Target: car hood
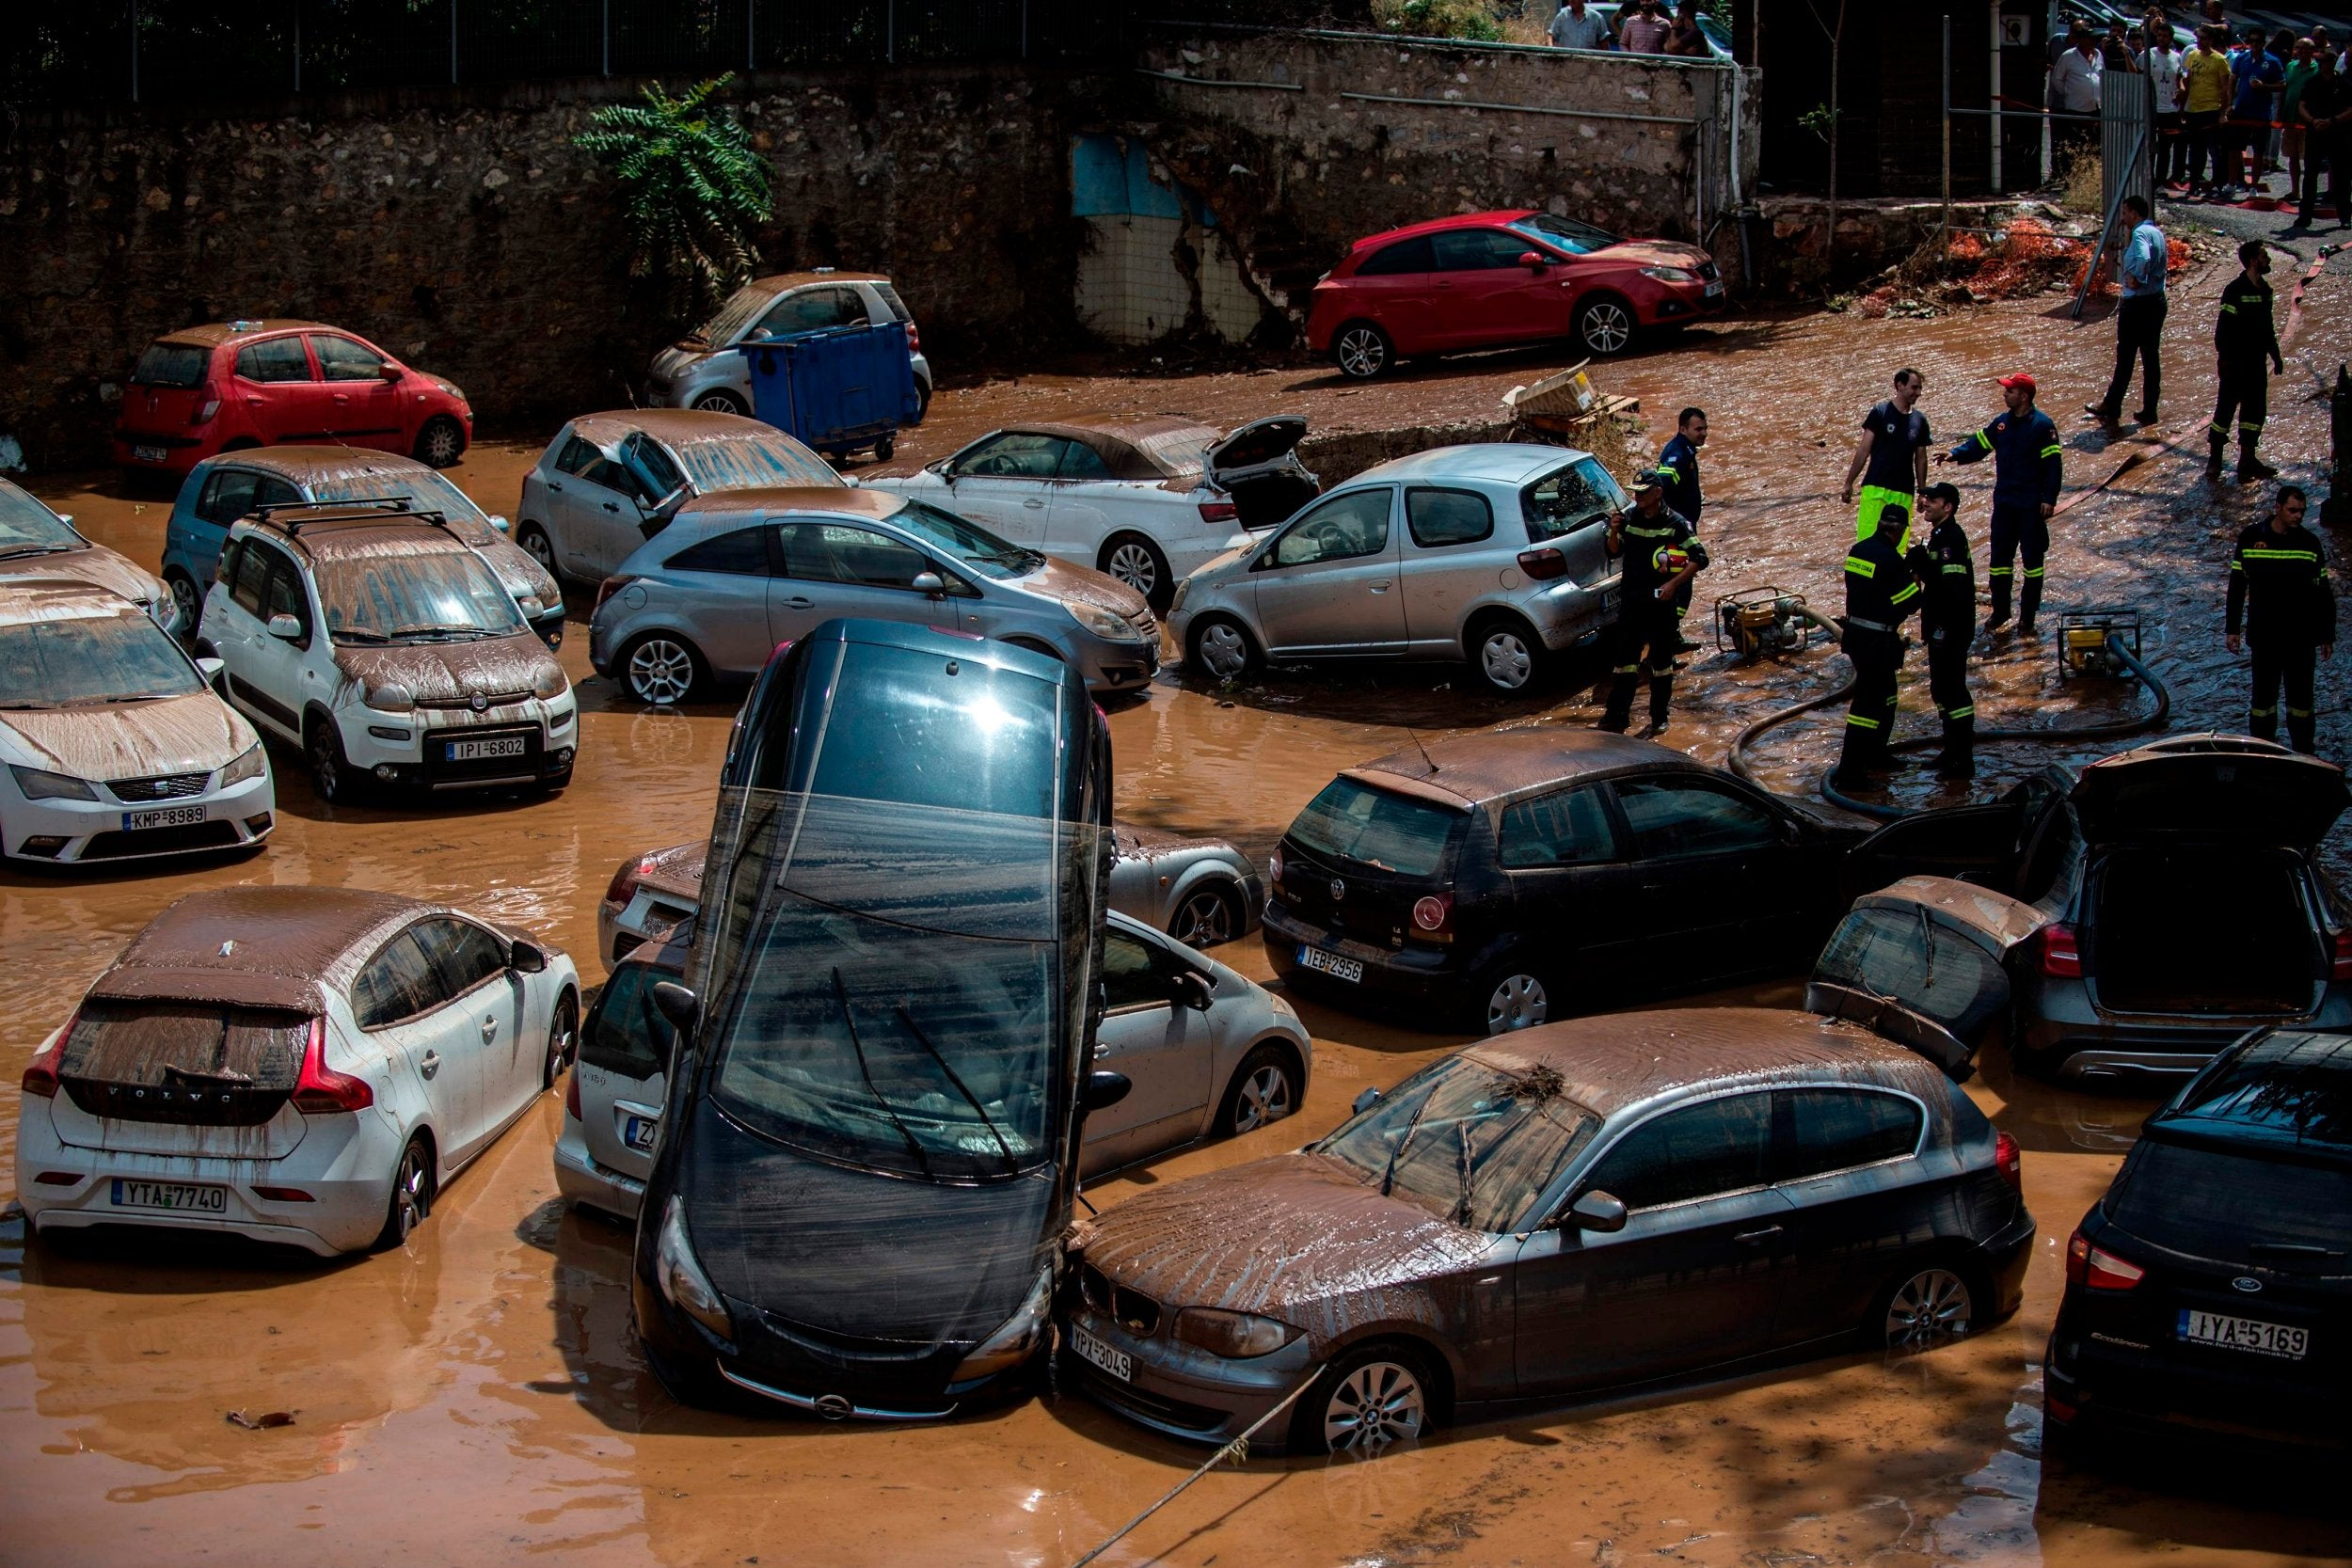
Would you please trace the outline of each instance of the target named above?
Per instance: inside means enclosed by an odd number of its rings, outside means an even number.
[[[2204,734],[2171,737],[2091,763],[2078,774],[2070,797],[2085,837],[2090,843],[2192,838],[2201,842],[2226,841],[2312,851],[2352,800],[2343,769],[2331,763],[2244,736]]]
[[[19,753],[24,765],[86,779],[111,780],[215,770],[258,742],[253,728],[208,689],[183,696],[147,703],[45,710],[11,710],[0,714],[0,750]]]
[[[1018,586],[1065,603],[1083,604],[1135,620],[1149,614],[1149,605],[1144,595],[1105,574],[1047,557],[1045,564],[1036,572],[1017,579]]]
[[[337,668],[349,681],[371,690],[394,684],[406,688],[419,703],[451,703],[477,696],[512,702],[532,694],[548,669],[561,675],[561,667],[537,636],[525,631],[503,637],[474,641],[382,646],[336,646],[332,652]]]
[[[1712,261],[1711,254],[1696,246],[1671,242],[1649,240],[1629,240],[1587,253],[1586,261],[1605,261],[1627,266],[1673,266],[1694,270]]]
[[[691,368],[714,352],[714,345],[699,336],[690,336],[658,352],[650,367],[657,376],[674,376]]]
[[[91,545],[83,547],[0,562],[0,578],[66,578],[100,588],[151,609],[163,597],[164,590],[158,579],[118,552],[101,546]]]

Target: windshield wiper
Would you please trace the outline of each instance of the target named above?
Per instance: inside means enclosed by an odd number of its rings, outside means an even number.
[[[65,705],[56,702],[38,700],[0,702],[0,710],[12,711],[41,710],[54,710]]]
[[[1456,1223],[1466,1227],[1470,1227],[1473,1208],[1472,1161],[1473,1157],[1471,1133],[1469,1123],[1467,1119],[1456,1123],[1459,1137],[1460,1151],[1458,1160],[1459,1197],[1455,1212]]]
[[[167,700],[172,697],[188,693],[151,692],[111,696],[101,699],[101,703],[112,705]]]
[[[1434,1091],[1423,1099],[1409,1119],[1384,1169],[1380,1190],[1381,1196],[1388,1196],[1392,1192],[1394,1172],[1404,1151],[1409,1144],[1422,1116],[1435,1097]]]
[[[982,1104],[914,1020],[906,1007],[901,1004],[896,1010],[902,1022],[935,1061],[960,1094],[967,1101],[997,1143],[1009,1173],[1018,1173],[1019,1166],[1007,1140]]]
[[[492,635],[481,627],[462,625],[429,624],[397,626],[389,634],[391,639],[403,639],[432,636],[449,636],[480,637]]]
[[[331,638],[337,642],[362,641],[376,643],[389,643],[391,640],[388,634],[369,628],[348,626],[333,629],[330,633]]]
[[[866,1058],[859,1040],[846,989],[836,964],[831,973],[834,989],[865,1085],[898,1131],[927,1179],[931,1175],[927,1156],[920,1143],[906,1126],[890,1101],[878,1088],[871,1077]]]
[[[9,560],[34,556],[70,551],[79,546],[69,544],[54,544],[40,545],[37,544],[0,551],[0,560]]]

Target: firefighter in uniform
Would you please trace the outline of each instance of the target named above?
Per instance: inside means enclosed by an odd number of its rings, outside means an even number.
[[[2243,270],[2223,290],[2213,338],[2217,351],[2217,402],[2208,431],[2209,451],[2207,478],[2219,479],[2233,414],[2236,416],[2239,451],[2236,477],[2242,483],[2274,477],[2278,470],[2259,458],[2257,448],[2266,420],[2267,380],[2272,370],[2284,371],[2273,318],[2273,291],[2265,278],[2270,265],[2265,245],[2251,239],[2238,248]]]
[[[1708,440],[1708,420],[1703,408],[1685,407],[1678,417],[1677,433],[1662,449],[1654,469],[1666,477],[1665,505],[1686,519],[1695,531],[1702,522],[1703,501],[1697,451]],[[1692,602],[1693,589],[1688,580],[1675,599],[1675,612],[1678,623],[1687,617]],[[1677,626],[1677,649],[1681,652],[1695,652],[1699,645],[1690,641]]]
[[[1906,558],[1922,591],[1920,615],[1928,651],[1931,694],[1943,724],[1943,750],[1935,768],[1939,777],[1960,780],[1973,776],[1974,709],[1966,679],[1966,660],[1974,632],[1975,583],[1968,540],[1957,518],[1961,492],[1947,482],[1921,491],[1921,520],[1930,527],[1924,541],[1915,538]]]
[[[2226,647],[2234,655],[2245,641],[2252,644],[2252,694],[2249,731],[2258,738],[2274,739],[2278,730],[2280,689],[2283,683],[2289,740],[2296,752],[2315,753],[2315,658],[2332,658],[2336,610],[2320,539],[2302,525],[2308,499],[2300,487],[2281,486],[2272,515],[2241,533],[2232,562],[2226,610]]]
[[[2035,407],[2036,383],[2029,374],[2019,373],[1999,379],[2008,411],[1937,459],[1970,464],[1991,455],[1996,463],[1990,530],[1992,610],[1983,629],[1997,633],[2010,619],[2013,563],[2022,552],[2025,582],[2018,599],[2020,636],[2032,637],[2042,592],[2049,527],[2062,482],[2061,446],[2055,423]]]
[[[1620,611],[1615,626],[1616,657],[1606,710],[1597,727],[1622,734],[1629,728],[1632,700],[1646,654],[1650,689],[1650,721],[1644,736],[1654,736],[1667,726],[1678,635],[1674,599],[1708,560],[1689,521],[1664,504],[1666,476],[1651,468],[1634,477],[1635,507],[1631,513],[1612,514],[1605,536],[1607,553],[1621,560]]]
[[[1892,768],[1891,744],[1897,708],[1897,681],[1903,656],[1901,623],[1919,607],[1923,593],[1903,555],[1899,542],[1909,517],[1899,506],[1884,508],[1873,531],[1854,544],[1845,561],[1846,610],[1842,644],[1855,671],[1840,760],[1831,783],[1848,792],[1869,787],[1869,773]]]

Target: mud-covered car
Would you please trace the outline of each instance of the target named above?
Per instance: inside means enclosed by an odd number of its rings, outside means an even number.
[[[1064,1311],[1065,1368],[1081,1389],[1135,1421],[1175,1437],[1220,1443],[1239,1435],[1304,1385],[1304,1397],[1250,1440],[1253,1446],[1369,1450],[1523,1401],[1558,1401],[1846,1342],[1904,1350],[1935,1345],[2016,1309],[2034,1235],[2015,1145],[1934,1065],[1852,1024],[1795,1011],[1725,1008],[1640,1012],[1559,1023],[1472,1046],[1426,1068],[1307,1148],[1153,1188],[1077,1227],[1078,1284]]]
[[[61,515],[5,477],[0,477],[0,583],[24,578],[71,579],[132,601],[167,631],[180,633],[194,626],[193,608],[184,610],[160,581],[120,553],[88,540],[74,529],[71,515]]]
[[[649,369],[646,390],[649,403],[684,409],[748,416],[755,408],[747,356],[732,351],[745,342],[787,341],[836,328],[898,322],[906,326],[912,373],[923,411],[927,411],[933,390],[933,372],[922,350],[920,330],[887,276],[820,266],[807,271],[755,277],[739,288],[696,331],[657,354]]]

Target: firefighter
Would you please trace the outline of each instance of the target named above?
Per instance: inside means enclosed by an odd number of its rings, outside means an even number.
[[[1881,514],[1891,505],[1909,515],[1915,504],[1915,495],[1925,483],[1931,433],[1928,420],[1915,406],[1924,391],[1924,377],[1916,369],[1903,368],[1893,377],[1893,396],[1874,406],[1863,420],[1840,495],[1845,504],[1855,504],[1857,480],[1863,481],[1856,517],[1856,539],[1866,538],[1876,529]]]
[[[2259,739],[2276,738],[2280,685],[2284,686],[2289,740],[2296,752],[2315,753],[2314,658],[2332,658],[2335,627],[2334,601],[2321,542],[2303,524],[2308,499],[2299,486],[2281,486],[2271,516],[2243,531],[2232,561],[2226,609],[2226,647],[2234,655],[2246,641],[2252,643],[2252,695],[2249,730]]]
[[[1919,607],[1923,593],[1901,551],[1900,541],[1909,518],[1904,509],[1891,504],[1883,510],[1872,531],[1855,543],[1845,560],[1846,611],[1841,642],[1855,671],[1841,755],[1831,783],[1849,793],[1870,786],[1869,773],[1894,767],[1890,750],[1897,709],[1897,681],[1903,657],[1902,622]]]
[[[2055,423],[2035,407],[2037,386],[2031,374],[2019,373],[2000,378],[2007,411],[1937,460],[1970,464],[1991,455],[1996,464],[1990,529],[1992,609],[1984,628],[1988,634],[1999,632],[2010,620],[2013,563],[2022,552],[2025,582],[2018,599],[2018,635],[2031,638],[2042,592],[2050,523],[2062,482],[2061,446]]]
[[[1665,502],[1668,508],[1684,517],[1695,531],[1702,522],[1703,500],[1697,451],[1708,440],[1708,419],[1704,410],[1695,406],[1683,408],[1678,416],[1677,434],[1663,447],[1654,468],[1666,477]],[[1674,601],[1677,624],[1677,652],[1695,652],[1698,646],[1681,631],[1679,624],[1687,617],[1693,598],[1693,587],[1687,581]]]
[[[1943,751],[1936,763],[1937,776],[1952,780],[1973,777],[1974,710],[1966,678],[1967,655],[1974,632],[1975,585],[1969,543],[1957,516],[1962,495],[1954,485],[1941,482],[1921,492],[1921,518],[1930,530],[1922,540],[1916,529],[1906,558],[1922,591],[1920,616],[1928,652],[1931,694],[1943,724]]]
[[[1643,737],[1655,736],[1667,726],[1678,635],[1674,598],[1708,562],[1689,521],[1664,503],[1668,475],[1650,468],[1634,476],[1635,510],[1612,514],[1604,535],[1607,553],[1622,560],[1619,615],[1615,626],[1616,658],[1606,710],[1597,727],[1621,734],[1629,728],[1633,695],[1646,653],[1650,689],[1650,721]]]
[[[2271,371],[2284,372],[2273,317],[2273,291],[2265,280],[2270,260],[2263,241],[2249,240],[2238,248],[2243,270],[2224,288],[2217,318],[2214,340],[2217,353],[2217,402],[2209,428],[2208,480],[2220,478],[2232,415],[2235,413],[2239,450],[2236,476],[2240,483],[2274,477],[2279,470],[2259,458],[2257,448],[2266,418],[2267,382]]]

